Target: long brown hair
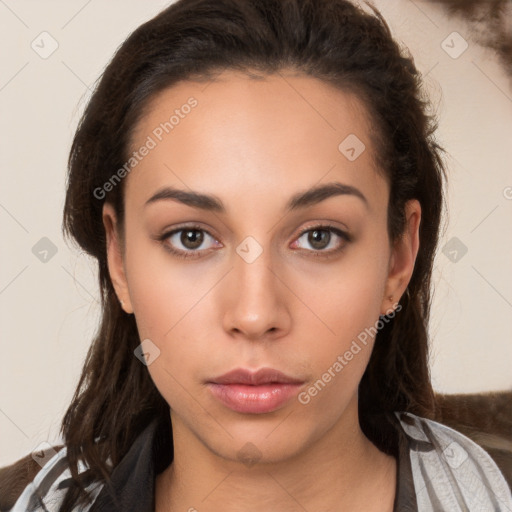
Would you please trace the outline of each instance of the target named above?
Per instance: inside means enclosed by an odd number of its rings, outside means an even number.
[[[185,79],[210,80],[223,68],[269,74],[288,67],[358,95],[371,115],[378,167],[390,183],[388,226],[390,240],[395,240],[404,230],[404,204],[413,197],[421,203],[420,247],[411,281],[401,302],[402,310],[379,331],[370,361],[359,389],[360,424],[364,432],[381,450],[391,453],[395,450],[389,433],[394,411],[401,410],[432,418],[435,403],[429,375],[427,329],[430,305],[431,275],[443,204],[444,167],[441,158],[442,149],[435,140],[436,121],[421,87],[421,77],[410,55],[394,41],[389,28],[379,11],[370,5],[371,12],[344,0],[179,0],[133,32],[116,53],[102,75],[82,117],[71,147],[63,226],[64,234],[97,260],[103,312],[100,326],[88,353],[75,394],[61,424],[74,483],[61,510],[71,510],[71,505],[88,500],[76,468],[80,458],[89,466],[88,477],[108,483],[110,466],[119,463],[138,434],[156,417],[167,423],[172,437],[168,405],[157,390],[147,370],[133,354],[140,342],[134,316],[125,314],[119,304],[108,273],[102,211],[105,200],[114,205],[122,226],[124,209],[122,182],[100,199],[96,193],[129,158],[130,137],[148,102],[159,92]]]

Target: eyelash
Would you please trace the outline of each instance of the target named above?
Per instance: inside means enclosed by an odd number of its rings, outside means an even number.
[[[204,250],[187,250],[189,251],[178,250],[169,245],[167,241],[171,236],[184,231],[197,231],[205,233],[215,240],[215,239],[208,231],[197,225],[188,225],[166,232],[157,238],[163,245],[166,250],[175,256],[183,259],[198,258]],[[325,225],[321,224],[309,227],[300,232],[296,240],[300,239],[304,235],[310,232],[317,231],[326,231],[330,233],[333,233],[342,239],[345,243],[335,249],[327,250],[307,250],[307,252],[316,257],[328,257],[338,253],[344,249],[346,244],[352,241],[351,235],[331,225]]]

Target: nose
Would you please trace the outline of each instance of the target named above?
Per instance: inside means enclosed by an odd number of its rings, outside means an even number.
[[[291,321],[288,300],[290,300],[291,293],[285,285],[279,271],[274,270],[269,252],[264,250],[256,260],[249,263],[237,254],[234,255],[234,267],[228,277],[229,281],[224,289],[225,296],[224,329],[232,335],[254,340],[275,339],[284,335],[290,329]]]

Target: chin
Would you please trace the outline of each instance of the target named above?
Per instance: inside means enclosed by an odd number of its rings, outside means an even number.
[[[212,452],[225,459],[233,462],[242,463],[249,467],[253,467],[258,464],[275,464],[286,461],[298,455],[305,450],[313,443],[316,436],[313,430],[309,431],[305,425],[301,428],[300,424],[295,421],[291,421],[292,414],[289,420],[285,415],[276,422],[255,424],[249,420],[243,420],[237,425],[225,425],[230,436],[224,432],[217,438],[202,439],[203,444]]]

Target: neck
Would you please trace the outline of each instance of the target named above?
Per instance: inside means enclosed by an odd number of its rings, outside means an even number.
[[[356,407],[347,412],[342,421],[305,450],[286,460],[270,463],[243,464],[239,461],[227,460],[213,453],[178,421],[173,421],[174,458],[172,464],[156,478],[156,512],[181,510],[221,512],[275,510],[284,512],[302,510],[358,510],[386,512],[392,512],[396,483],[396,460],[380,451],[365,436],[360,430]]]

